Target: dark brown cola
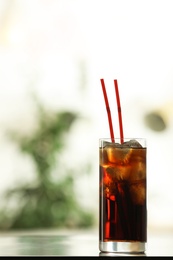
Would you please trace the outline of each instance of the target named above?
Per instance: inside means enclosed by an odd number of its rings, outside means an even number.
[[[146,242],[147,238],[147,228],[146,230],[147,220],[146,195],[146,148],[144,148],[139,144],[131,141],[122,145],[114,143],[105,143],[104,146],[100,147],[100,160],[99,174],[100,178],[99,183],[99,192],[100,196],[99,201],[99,239],[104,242],[111,241],[124,241],[129,242],[133,241]]]

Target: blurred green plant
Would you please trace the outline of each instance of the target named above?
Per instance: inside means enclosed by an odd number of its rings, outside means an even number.
[[[13,131],[9,131],[9,137],[17,143],[22,153],[28,154],[32,159],[35,165],[36,171],[36,179],[34,182],[20,185],[12,189],[7,190],[5,196],[6,204],[6,208],[0,210],[0,229],[20,229],[39,228],[66,227],[79,228],[81,227],[86,228],[92,226],[94,223],[94,217],[92,211],[91,213],[86,210],[79,204],[74,191],[74,178],[76,178],[76,173],[80,169],[68,169],[58,161],[58,157],[64,150],[66,146],[67,138],[70,133],[70,128],[76,121],[80,119],[79,115],[75,113],[67,111],[54,112],[46,110],[44,106],[35,97],[38,119],[37,117],[38,127],[30,136],[23,136],[20,134]],[[15,199],[17,204],[16,208],[9,211],[8,204],[11,199]],[[56,169],[56,173],[62,176],[56,181],[52,179],[51,172]],[[90,167],[88,162],[85,166],[85,168]],[[68,158],[66,163],[68,166]]]

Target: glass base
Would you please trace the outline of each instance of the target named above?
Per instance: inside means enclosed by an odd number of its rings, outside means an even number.
[[[118,253],[144,253],[146,248],[145,247],[146,243],[144,242],[116,242],[114,241],[102,242],[100,240],[99,245],[99,249],[101,252]]]

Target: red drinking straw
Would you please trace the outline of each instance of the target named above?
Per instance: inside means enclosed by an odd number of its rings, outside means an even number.
[[[121,107],[119,95],[118,84],[117,80],[115,78],[114,83],[116,95],[117,105],[118,114],[119,122],[120,138],[122,144],[124,141],[123,129],[122,118]]]
[[[109,125],[110,133],[112,142],[114,142],[114,134],[112,122],[111,113],[108,100],[106,91],[105,84],[103,79],[100,79],[102,87],[104,98],[107,112]]]

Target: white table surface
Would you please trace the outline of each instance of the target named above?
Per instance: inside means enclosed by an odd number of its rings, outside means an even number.
[[[106,255],[99,252],[98,245],[98,230],[69,230],[47,229],[49,230],[16,231],[4,232],[0,232],[0,256],[65,256],[99,256]],[[161,230],[163,231],[156,230],[154,231],[148,231],[148,237],[147,248],[145,256],[173,256],[173,232],[170,230]]]

